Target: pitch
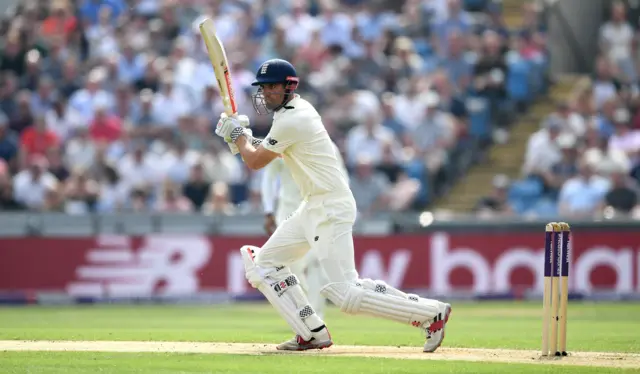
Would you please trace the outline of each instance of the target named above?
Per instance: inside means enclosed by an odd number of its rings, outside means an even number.
[[[539,303],[486,303],[455,303],[445,342],[435,354],[421,353],[422,337],[419,330],[371,318],[345,316],[333,307],[328,310],[328,319],[336,346],[321,351],[290,353],[276,352],[273,344],[290,337],[288,328],[267,304],[249,304],[190,306],[86,306],[64,307],[12,307],[0,309],[0,367],[7,373],[76,373],[96,371],[111,373],[249,373],[281,373],[283,364],[292,373],[322,373],[339,371],[343,373],[393,373],[452,372],[564,372],[571,373],[640,371],[640,344],[638,340],[640,303],[572,303],[569,309],[568,338],[570,357],[559,359],[540,359],[541,308]]]

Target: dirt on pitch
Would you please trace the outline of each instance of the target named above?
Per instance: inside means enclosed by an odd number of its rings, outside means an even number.
[[[278,352],[273,344],[175,342],[104,341],[0,341],[0,351],[32,351],[115,352],[190,353],[229,354],[272,355],[295,354],[299,355],[384,358],[422,360],[442,360],[553,365],[566,365],[600,367],[633,368],[640,368],[640,354],[593,352],[575,352],[564,358],[541,358],[537,351],[496,349],[448,348],[442,347],[435,353],[423,353],[420,347],[354,346],[334,346],[328,349],[302,352]]]

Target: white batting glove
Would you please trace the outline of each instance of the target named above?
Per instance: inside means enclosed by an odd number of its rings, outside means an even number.
[[[228,117],[226,113],[222,113],[220,119],[217,123],[215,133],[219,136],[223,138],[227,143],[234,143],[240,135],[244,134],[243,133],[242,129],[249,127],[249,118],[245,115],[240,115]]]
[[[236,155],[239,154],[239,150],[237,145],[233,142],[226,143],[229,147],[232,154],[232,155]],[[252,137],[252,130],[248,128],[245,128],[244,130],[244,134],[248,137]]]

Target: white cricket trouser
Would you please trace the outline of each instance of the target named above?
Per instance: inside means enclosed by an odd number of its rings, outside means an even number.
[[[291,272],[297,276],[303,289],[307,295],[310,304],[321,318],[324,316],[326,301],[325,297],[322,296],[320,292],[322,288],[327,282],[321,269],[314,251],[310,250],[302,258],[289,265]],[[290,216],[297,210],[298,206],[288,202],[280,202],[278,205],[276,213],[276,223],[278,227]]]
[[[324,271],[326,280],[321,283],[354,281],[358,279],[358,274],[355,267],[352,229],[356,214],[356,207],[355,202],[350,192],[340,194],[334,193],[311,197],[308,201],[303,201],[293,214],[279,224],[275,232],[262,247],[256,258],[256,264],[264,268],[270,268],[285,265],[289,266],[304,259],[307,254],[316,260]]]
[[[315,196],[303,202],[293,214],[279,225],[274,233],[255,256],[254,263],[259,270],[258,274],[268,274],[270,284],[278,291],[277,282],[288,274],[278,275],[279,269],[283,272],[292,271],[288,266],[304,258],[310,250],[317,259],[324,278],[321,294],[329,299],[344,312],[350,314],[369,314],[421,328],[427,327],[436,317],[441,319],[444,304],[436,300],[425,299],[413,294],[407,294],[391,286],[380,280],[360,279],[355,266],[352,228],[356,217],[356,205],[351,192],[342,194],[337,193]],[[305,322],[308,329],[297,328],[298,334],[310,335],[311,323],[315,325],[322,323],[310,310],[315,319],[311,322]],[[295,300],[295,310],[301,317],[309,315],[302,309],[305,300]],[[277,298],[272,298],[278,305],[282,304],[286,308],[292,308]],[[285,318],[290,316],[282,311]],[[283,281],[282,286],[288,285]],[[298,321],[290,318],[294,322]]]

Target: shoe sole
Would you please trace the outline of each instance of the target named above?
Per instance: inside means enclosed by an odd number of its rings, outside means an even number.
[[[291,349],[276,347],[277,350],[284,351],[300,351],[313,350],[315,349],[320,350],[331,347],[334,343],[331,341],[308,347],[303,347],[299,346],[295,349]]]
[[[444,340],[445,336],[446,329],[445,329],[449,319],[452,309],[450,305],[446,310],[445,313],[445,317],[444,324],[442,330],[442,337],[439,342],[435,347],[433,350],[427,351],[423,350],[423,352],[428,353],[432,353],[436,351],[441,345]]]

